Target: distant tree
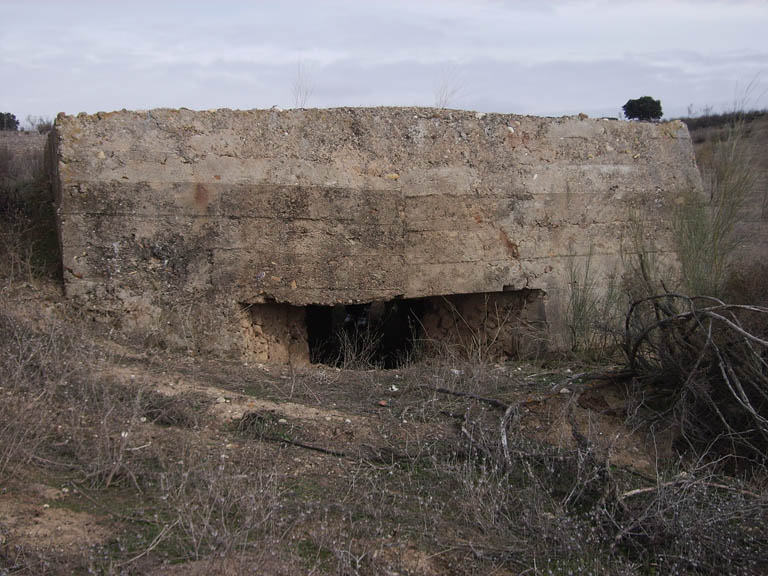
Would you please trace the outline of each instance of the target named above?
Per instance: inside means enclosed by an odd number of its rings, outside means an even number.
[[[309,99],[312,95],[315,88],[311,72],[303,62],[299,61],[297,65],[297,74],[292,87],[293,91],[294,108],[305,108]]]
[[[626,118],[647,121],[660,119],[663,115],[661,102],[649,96],[644,96],[637,99],[631,99],[622,107]]]
[[[0,113],[0,130],[14,131],[18,130],[19,123],[14,114],[10,113]]]
[[[451,105],[455,105],[455,100],[464,94],[465,82],[462,71],[456,63],[441,67],[438,77],[434,85],[434,107],[442,109],[446,108]]]
[[[49,117],[38,116],[28,115],[26,118],[26,124],[30,130],[36,131],[41,134],[46,134],[51,131],[53,124],[53,120]]]

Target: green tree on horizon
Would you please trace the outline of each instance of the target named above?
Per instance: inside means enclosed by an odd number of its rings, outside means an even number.
[[[622,108],[627,119],[634,119],[644,121],[659,120],[663,115],[662,108],[660,100],[656,100],[649,96],[644,96],[637,99],[629,99]]]
[[[19,123],[14,114],[5,112],[7,113],[0,113],[0,130],[7,131],[17,131],[18,129]]]

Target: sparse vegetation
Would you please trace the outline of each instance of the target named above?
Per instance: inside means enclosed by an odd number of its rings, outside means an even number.
[[[668,294],[641,300],[633,305],[627,317],[626,352],[630,369],[637,375],[650,395],[641,400],[660,415],[669,415],[679,428],[681,437],[696,449],[726,446],[719,456],[746,457],[761,463],[765,457],[768,438],[768,411],[765,406],[768,395],[768,340],[762,331],[755,333],[750,327],[764,328],[768,323],[768,308],[743,305],[729,305],[718,299],[709,297],[690,298],[682,295]]]
[[[730,111],[719,113],[715,113],[710,109],[705,109],[699,114],[695,114],[689,113],[689,117],[681,118],[691,132],[709,128],[716,128],[726,126],[731,126],[740,123],[747,125],[753,121],[764,118],[768,115],[768,111],[764,110],[752,110],[746,111],[742,110]]]
[[[461,69],[455,64],[450,64],[443,66],[440,70],[439,75],[434,84],[434,100],[433,105],[435,108],[444,109],[455,104],[455,100],[461,96],[466,87],[466,81],[463,76]]]
[[[451,348],[420,342],[438,356],[424,362],[417,348],[397,370],[376,370],[368,350],[378,345],[374,334],[342,344],[344,366],[299,368],[257,367],[140,348],[61,299],[56,290],[50,202],[36,157],[25,159],[10,150],[0,153],[3,293],[0,314],[0,574],[173,574],[190,573],[439,574],[518,573],[541,574],[760,574],[768,571],[768,475],[765,458],[768,436],[768,309],[756,302],[728,303],[735,284],[731,254],[735,202],[745,190],[744,170],[751,169],[726,138],[712,156],[724,169],[713,173],[712,202],[688,202],[678,208],[677,232],[685,291],[701,290],[703,298],[676,294],[638,217],[625,241],[623,281],[616,274],[607,293],[597,291],[598,271],[590,254],[571,261],[569,326],[573,354],[554,358],[533,354],[533,362],[501,362],[495,352],[500,334],[512,327],[537,328],[487,301],[484,319],[492,331],[462,331],[461,346]],[[626,369],[579,372],[582,361],[613,361],[616,341],[626,354]],[[741,294],[764,294],[764,276],[742,281]],[[83,528],[68,548],[62,518]],[[29,537],[33,520],[55,535]],[[454,309],[457,326],[475,325]],[[629,298],[634,301],[627,316],[618,312]],[[724,254],[715,265],[711,252]]]
[[[49,117],[28,115],[26,119],[26,123],[30,130],[36,131],[41,134],[46,134],[52,130],[53,126],[53,120]]]
[[[619,340],[618,336],[619,319],[626,297],[621,291],[620,280],[615,270],[601,276],[594,271],[592,259],[593,254],[592,246],[584,257],[571,256],[568,261],[568,297],[565,318],[570,337],[569,346],[570,352],[576,356],[588,359],[607,359],[615,354]]]
[[[10,284],[19,279],[29,280],[40,275],[55,275],[58,268],[58,247],[54,219],[53,201],[47,179],[43,172],[42,150],[21,154],[6,146],[0,144],[0,278]]]
[[[305,108],[315,89],[315,85],[312,76],[311,71],[304,62],[298,62],[296,74],[292,87],[293,104],[295,108]]]
[[[761,306],[765,277],[756,272],[762,264],[757,263],[746,269],[751,276],[750,288],[735,291],[734,278],[745,278],[737,273],[741,264],[736,256],[741,240],[738,229],[747,201],[752,199],[757,172],[744,120],[733,117],[704,148],[701,154],[705,196],[684,195],[676,207],[673,220],[676,250],[681,272],[680,293],[671,292],[663,283],[664,290],[646,290],[635,298],[626,318],[625,351],[630,369],[637,375],[642,404],[661,419],[674,424],[680,439],[688,443],[693,452],[715,452],[722,459],[746,458],[762,465],[768,436],[765,402],[768,392],[766,349],[768,345],[768,308]],[[733,305],[734,298],[746,298]],[[667,280],[673,291],[676,285]]]
[[[752,150],[746,143],[746,123],[740,120],[727,126],[722,134],[712,142],[706,153],[707,162],[703,167],[702,174],[705,186],[705,197],[698,197],[690,193],[684,196],[675,211],[675,244],[681,265],[684,286],[688,294],[724,297],[728,281],[733,272],[734,254],[740,242],[736,232],[736,227],[755,183],[756,174],[753,168]]]

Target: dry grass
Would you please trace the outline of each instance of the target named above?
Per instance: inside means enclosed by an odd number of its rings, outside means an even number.
[[[497,569],[548,574],[759,573],[766,565],[761,551],[767,544],[763,469],[757,468],[750,478],[726,475],[723,465],[703,459],[659,464],[656,474],[650,476],[611,464],[610,455],[583,436],[574,418],[575,398],[556,404],[551,418],[572,425],[575,442],[554,445],[526,432],[531,425],[528,404],[499,399],[492,405],[478,395],[447,395],[436,390],[450,381],[457,391],[474,389],[490,397],[510,388],[508,372],[487,366],[463,365],[458,375],[447,367],[410,367],[397,383],[411,398],[382,429],[383,444],[306,458],[296,445],[281,448],[262,436],[262,428],[241,432],[212,433],[194,395],[170,400],[151,391],[140,376],[125,387],[100,378],[96,366],[123,362],[103,352],[77,322],[50,322],[44,332],[6,314],[2,323],[4,394],[14,402],[38,399],[34,409],[50,415],[44,421],[17,418],[14,430],[1,429],[7,481],[36,469],[56,474],[115,523],[120,546],[104,546],[73,556],[60,556],[13,545],[0,549],[0,565],[22,573],[142,573],[165,562],[193,562],[204,573],[243,574],[272,562],[319,574],[385,574],[389,570],[428,573],[486,573]],[[295,388],[313,386],[310,396],[322,405],[330,401],[311,374]],[[419,424],[401,439],[387,428],[405,419]],[[284,473],[299,457],[309,464],[296,475]],[[391,555],[398,546],[411,546],[414,557]],[[33,441],[11,443],[20,433]],[[380,375],[369,373],[374,388]]]
[[[768,473],[759,458],[745,459],[744,442],[762,442],[765,387],[754,388],[739,404],[734,380],[765,382],[765,356],[749,355],[762,345],[711,315],[718,314],[762,341],[764,323],[720,304],[671,312],[648,305],[628,322],[636,375],[659,375],[626,384],[634,396],[611,417],[614,428],[629,413],[624,433],[646,438],[653,471],[616,462],[617,443],[580,421],[601,422],[609,416],[579,407],[582,379],[558,366],[545,371],[499,364],[494,352],[498,338],[516,319],[494,309],[487,312],[499,332],[471,333],[459,355],[453,350],[394,372],[296,371],[282,377],[212,363],[210,381],[226,380],[258,397],[328,411],[331,416],[281,423],[279,414],[246,412],[238,427],[213,420],[211,398],[191,393],[164,396],[155,386],[174,382],[173,357],[122,356],[118,345],[66,305],[38,318],[26,318],[21,307],[5,299],[0,305],[0,477],[6,501],[33,482],[69,488],[70,499],[56,505],[95,515],[110,538],[76,552],[62,552],[56,543],[37,548],[24,541],[0,517],[0,574],[282,573],[347,574],[471,574],[490,573],[567,574],[761,574],[768,570]],[[49,220],[35,218],[45,204],[40,187],[18,184],[23,168],[15,156],[6,156],[2,194],[4,278],[7,286],[50,278],[50,254],[38,240],[51,233]],[[588,263],[573,268],[573,325],[578,349],[607,341],[594,317],[604,315]],[[639,272],[634,288],[645,295],[656,279],[651,251],[635,250]],[[655,450],[658,429],[673,422],[690,441]],[[718,423],[713,406],[718,407],[730,429],[692,437],[691,426]],[[352,342],[344,358],[352,365],[371,366],[365,349]],[[144,368],[128,383],[109,377],[109,367],[125,369],[137,363]],[[345,423],[335,412],[348,414],[356,425]],[[717,372],[725,365],[726,384]]]
[[[77,322],[50,321],[44,332],[6,313],[0,316],[0,370],[3,374],[0,437],[0,478],[4,482],[16,481],[35,470],[65,478],[78,492],[109,501],[111,491],[126,491],[155,504],[134,518],[154,535],[143,550],[133,545],[108,557],[107,573],[121,573],[119,568],[144,559],[154,548],[169,549],[182,560],[213,557],[233,562],[258,550],[257,542],[280,523],[275,516],[279,493],[270,473],[252,472],[263,464],[247,457],[234,463],[222,459],[221,451],[206,452],[204,444],[152,439],[151,427],[161,425],[195,430],[204,420],[197,396],[185,394],[169,398],[153,392],[138,378],[127,387],[102,378],[95,367],[120,361],[89,345],[89,337]],[[48,573],[38,553],[18,547],[1,550],[0,567],[5,561],[19,566],[20,573]],[[122,512],[105,504],[113,517],[123,517]],[[54,562],[61,571],[73,558]],[[95,562],[93,554],[74,560],[89,563]]]
[[[547,574],[722,574],[758,574],[767,566],[763,548],[768,541],[768,517],[765,506],[768,501],[761,482],[725,475],[718,461],[707,463],[706,457],[684,465],[659,467],[654,475],[642,474],[612,465],[608,456],[582,436],[571,449],[559,448],[532,440],[520,432],[518,418],[501,417],[501,428],[479,421],[465,422],[466,458],[455,462],[445,470],[460,485],[460,497],[457,502],[463,520],[476,523],[483,535],[472,543],[473,552],[519,570]],[[764,468],[757,477],[764,479]]]
[[[38,276],[56,276],[59,267],[58,246],[54,217],[53,201],[46,177],[43,172],[43,157],[42,150],[20,153],[4,145],[0,145],[0,278],[9,285],[18,280],[31,281]]]
[[[625,349],[629,367],[643,385],[647,395],[645,403],[662,417],[671,417],[680,429],[681,434],[694,448],[718,446],[725,456],[744,457],[764,463],[768,441],[768,334],[768,309],[757,306],[729,305],[715,298],[690,298],[680,295],[668,294],[642,300],[634,304],[627,317]]]
[[[264,462],[249,456],[244,460],[231,462],[225,454],[205,452],[195,445],[185,445],[178,453],[170,454],[161,459],[163,469],[159,478],[159,489],[168,519],[166,532],[169,538],[176,538],[188,558],[198,560],[211,557],[228,559],[233,562],[247,553],[251,562],[257,554],[264,538],[276,536],[276,528],[282,524],[280,487],[273,473],[264,470]]]
[[[565,320],[569,335],[569,351],[573,357],[591,361],[607,361],[615,357],[618,348],[620,319],[626,297],[621,288],[618,276],[615,272],[607,275],[598,275],[592,268],[592,247],[582,261],[575,256],[569,257],[568,268],[567,303],[565,313]]]
[[[727,285],[733,270],[734,258],[740,243],[736,230],[756,181],[753,156],[754,152],[747,139],[747,125],[744,120],[737,120],[726,128],[721,136],[709,144],[710,149],[703,153],[707,159],[702,168],[705,187],[705,198],[700,198],[688,193],[683,203],[676,208],[674,220],[676,250],[680,261],[683,283],[686,293],[697,296],[725,297]]]

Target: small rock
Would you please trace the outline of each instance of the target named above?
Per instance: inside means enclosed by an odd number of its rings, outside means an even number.
[[[560,389],[559,393],[562,394],[570,394],[571,392],[571,390],[566,387]]]
[[[218,397],[216,400],[217,405],[218,404],[222,404],[227,402],[226,398],[222,397]]]
[[[347,424],[351,424],[351,420],[347,418],[346,420],[345,418],[345,423]]]
[[[279,424],[286,424],[287,422],[287,420],[283,418],[280,418],[278,421]]]

